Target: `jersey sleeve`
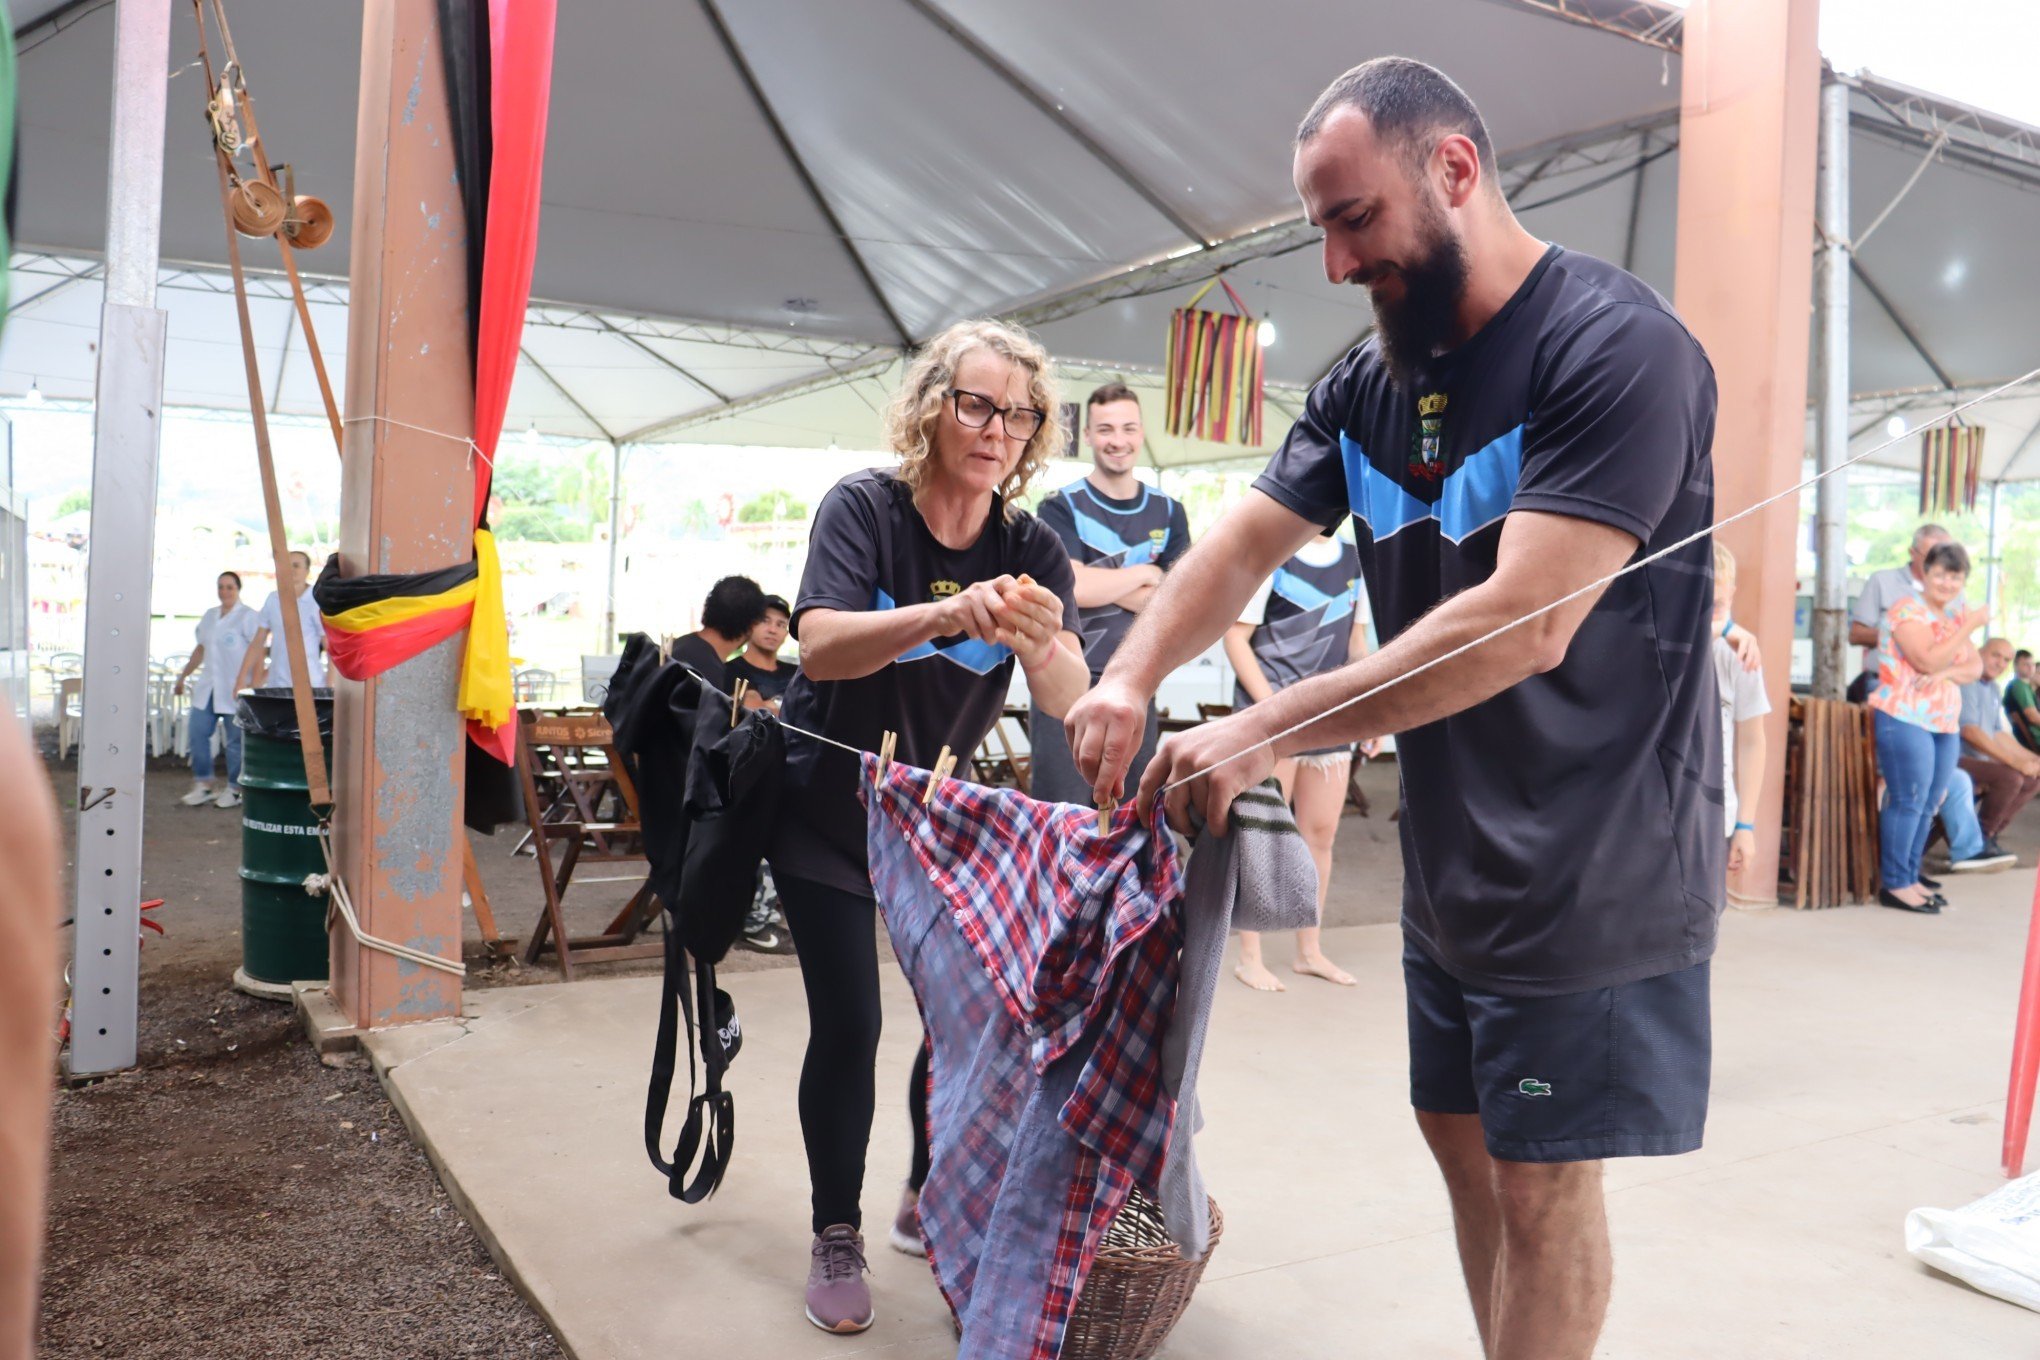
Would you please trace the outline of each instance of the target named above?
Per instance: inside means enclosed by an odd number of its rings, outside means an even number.
[[[1058,533],[1044,524],[1039,516],[1030,516],[1020,524],[1021,536],[1020,549],[1016,556],[1023,572],[1058,596],[1063,605],[1062,630],[1073,633],[1079,632],[1079,613],[1075,593],[1075,577],[1069,549]]]
[[[1165,571],[1172,568],[1188,551],[1191,545],[1191,536],[1185,509],[1181,501],[1172,501],[1167,534],[1167,542],[1164,552],[1157,558],[1157,564]]]
[[[1310,391],[1302,413],[1253,487],[1304,518],[1327,528],[1336,528],[1350,512],[1351,505],[1341,443],[1341,431],[1351,409],[1361,351],[1356,348]]]
[[[809,548],[789,629],[798,639],[801,619],[806,611],[814,607],[860,612],[874,609],[878,577],[878,534],[867,499],[846,483],[839,483],[824,496],[811,526]]]
[[[1066,496],[1057,491],[1044,498],[1035,513],[1035,518],[1049,529],[1062,544],[1065,556],[1075,560],[1082,556],[1083,545],[1077,530],[1074,512]]]
[[[1238,622],[1258,627],[1266,622],[1266,610],[1272,591],[1273,576],[1269,576],[1261,582],[1240,612]]]
[[[1648,543],[1668,510],[1698,471],[1712,437],[1716,397],[1715,378],[1704,352],[1673,316],[1654,307],[1617,302],[1590,316],[1560,340],[1533,384],[1533,412],[1523,427],[1521,476],[1510,508],[1564,515],[1608,524]]]

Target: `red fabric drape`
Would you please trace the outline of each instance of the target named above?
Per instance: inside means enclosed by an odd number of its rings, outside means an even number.
[[[493,468],[519,354],[538,238],[543,159],[556,25],[556,0],[490,0],[492,148],[476,359],[474,438],[484,457],[477,460],[473,514],[479,526],[488,503]],[[476,743],[508,764],[515,758],[515,711],[509,721],[494,730],[470,721],[469,732]]]
[[[486,508],[493,459],[499,443],[519,352],[538,239],[543,158],[556,20],[556,0],[490,0],[492,150],[476,363],[474,437],[485,457],[476,467],[474,518],[479,523]]]

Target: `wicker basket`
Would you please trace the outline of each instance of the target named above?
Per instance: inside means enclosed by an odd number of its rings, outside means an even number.
[[[1108,1229],[1066,1329],[1060,1360],[1150,1360],[1186,1310],[1210,1257],[1222,1238],[1224,1220],[1215,1201],[1210,1201],[1210,1247],[1202,1261],[1185,1261],[1167,1232],[1159,1206],[1137,1188]]]

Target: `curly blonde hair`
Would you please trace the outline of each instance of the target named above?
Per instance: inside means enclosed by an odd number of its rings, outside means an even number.
[[[997,489],[1010,509],[1040,469],[1064,453],[1069,434],[1061,416],[1061,388],[1048,351],[1025,330],[1000,320],[980,319],[957,322],[927,342],[908,365],[902,381],[885,411],[884,429],[887,442],[900,458],[899,477],[916,492],[922,488],[932,467],[934,430],[961,361],[973,351],[988,350],[1027,370],[1029,402],[1046,414],[1042,425],[1026,445],[1016,466]]]

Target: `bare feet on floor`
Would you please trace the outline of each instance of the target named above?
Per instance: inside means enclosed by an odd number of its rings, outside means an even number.
[[[1300,975],[1319,978],[1343,986],[1356,986],[1356,979],[1320,953],[1300,958],[1292,965],[1293,971]]]
[[[1286,992],[1285,984],[1264,965],[1259,959],[1240,961],[1233,970],[1235,978],[1253,989],[1265,992]]]

